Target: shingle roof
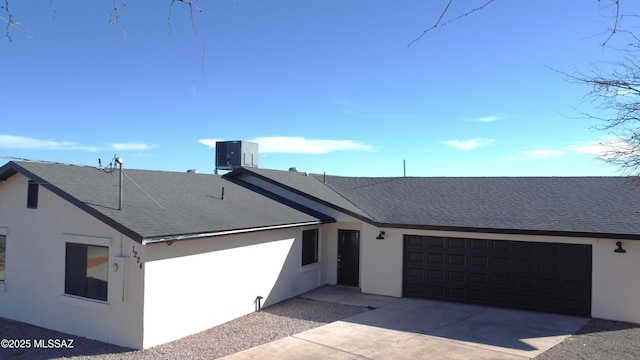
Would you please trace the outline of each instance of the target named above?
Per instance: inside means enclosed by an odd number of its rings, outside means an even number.
[[[342,198],[341,207],[354,214],[354,208],[360,209],[361,219],[382,227],[401,227],[513,233],[542,233],[560,235],[617,237],[622,238],[640,238],[640,189],[630,183],[630,179],[621,177],[411,177],[379,178],[308,175],[306,183],[302,183],[294,174],[278,174],[272,171],[251,169],[250,171],[302,192],[308,191],[310,197],[330,202],[334,197]]]
[[[293,192],[306,196],[331,207],[342,210],[355,216],[361,218],[368,218],[368,214],[361,209],[340,193],[333,190],[323,183],[323,175],[315,175],[294,171],[288,171],[274,170],[255,168],[241,168],[228,175],[230,177],[241,178],[241,174],[252,174],[257,175],[261,178],[270,182],[284,187]]]
[[[295,206],[285,199],[252,189],[216,175],[125,169],[123,205],[122,210],[118,210],[119,196],[119,172],[108,173],[94,167],[74,166],[50,163],[24,162],[9,162],[0,169],[0,181],[18,172],[35,181],[139,242],[149,242],[162,239],[199,236],[205,234],[232,232],[332,221],[329,217],[306,208]]]

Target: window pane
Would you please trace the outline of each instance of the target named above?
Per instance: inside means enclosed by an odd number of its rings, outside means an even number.
[[[6,236],[4,235],[0,235],[0,281],[5,281],[5,269],[6,249]]]
[[[316,229],[311,230],[303,231],[302,252],[302,266],[318,262],[318,230]]]
[[[85,245],[86,244],[66,243],[66,250],[65,289],[65,293],[84,297],[106,301],[107,297],[108,271],[108,247]]]
[[[107,297],[108,264],[108,248],[99,246],[88,246],[87,257],[87,267],[86,271],[87,281],[87,297],[106,301]]]

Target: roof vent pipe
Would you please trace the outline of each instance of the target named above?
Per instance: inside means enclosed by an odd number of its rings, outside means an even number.
[[[115,161],[119,164],[119,171],[120,175],[119,180],[119,199],[118,210],[122,210],[123,206],[123,179],[124,175],[123,170],[123,159],[120,157],[116,157]]]

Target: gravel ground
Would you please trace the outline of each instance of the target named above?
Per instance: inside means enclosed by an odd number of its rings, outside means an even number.
[[[640,359],[640,325],[621,322],[598,319],[594,319],[578,331],[578,332],[561,343],[535,358],[537,360],[567,359],[568,360],[586,359],[593,360],[607,360],[611,359],[622,360],[633,360]]]
[[[213,359],[228,355],[342,319],[367,311],[368,307],[345,305],[298,298],[293,298],[263,309],[261,312],[252,313],[203,332],[145,350],[134,350],[66,334],[0,318],[0,339],[74,339],[73,349],[0,349],[0,359],[60,359],[64,358],[97,360],[130,359]]]
[[[73,349],[0,349],[0,359],[61,359],[65,358],[98,360],[107,359],[213,359],[231,354],[367,311],[366,307],[345,305],[298,298],[288,300],[205,331],[185,338],[145,350],[134,350],[66,334],[0,318],[0,339],[74,339]],[[563,359],[640,359],[640,325],[619,322],[594,319],[574,335],[534,359],[538,360]]]

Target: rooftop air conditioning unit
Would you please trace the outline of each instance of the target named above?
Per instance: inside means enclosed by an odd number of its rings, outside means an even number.
[[[216,170],[233,170],[242,167],[258,167],[258,144],[256,143],[244,141],[218,141],[216,144]]]

